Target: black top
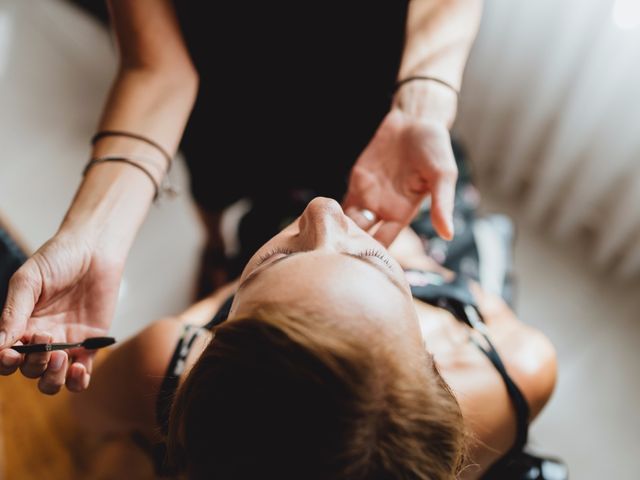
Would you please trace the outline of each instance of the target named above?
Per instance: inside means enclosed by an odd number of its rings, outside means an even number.
[[[522,450],[527,441],[530,408],[524,396],[509,374],[500,356],[492,343],[476,302],[469,288],[468,278],[459,274],[450,282],[446,282],[438,273],[409,270],[407,274],[413,297],[430,304],[448,310],[458,319],[482,335],[486,343],[485,347],[472,338],[477,347],[487,356],[503,380],[516,413],[516,439],[511,449],[504,458],[508,458]],[[157,400],[156,418],[162,433],[166,435],[168,431],[169,415],[172,403],[186,359],[195,339],[204,329],[211,330],[226,320],[233,300],[232,295],[225,302],[213,318],[203,327],[186,324],[179,340],[164,377]],[[163,472],[164,450],[161,446],[152,452],[159,472]]]
[[[327,0],[312,2],[299,1],[215,2],[175,1],[174,6],[190,54],[200,78],[198,95],[180,145],[190,169],[192,190],[198,204],[210,211],[222,209],[242,197],[267,197],[283,189],[302,187],[312,188],[322,195],[340,198],[344,192],[351,166],[371,139],[391,104],[391,94],[399,70],[408,2],[404,0]],[[225,178],[215,188],[211,188],[211,178]]]

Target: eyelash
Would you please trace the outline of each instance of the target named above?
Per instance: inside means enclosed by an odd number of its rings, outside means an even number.
[[[389,257],[384,254],[379,250],[373,249],[368,249],[355,255],[362,258],[369,257],[374,257],[378,258],[384,262],[388,268],[392,268],[392,265],[390,261]],[[277,247],[270,250],[266,253],[260,255],[257,263],[256,267],[259,266],[274,255],[279,254],[289,255],[295,252],[289,249],[281,248]]]
[[[277,247],[270,250],[266,253],[259,256],[259,258],[258,262],[256,266],[258,266],[265,262],[267,260],[274,255],[279,254],[283,254],[288,255],[292,253],[293,253],[293,251],[289,249],[279,248]]]
[[[392,265],[390,261],[389,257],[384,254],[379,250],[373,249],[368,249],[358,254],[359,257],[376,257],[383,261],[386,265],[387,267],[392,268]]]

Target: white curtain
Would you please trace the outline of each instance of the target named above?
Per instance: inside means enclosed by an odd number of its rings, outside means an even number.
[[[640,277],[640,0],[486,0],[480,32],[465,72],[459,115],[455,130],[466,145],[482,184],[506,198],[518,201],[523,219],[535,223],[557,239],[570,243],[578,241],[590,248],[588,257],[597,266],[611,270],[621,278]]]

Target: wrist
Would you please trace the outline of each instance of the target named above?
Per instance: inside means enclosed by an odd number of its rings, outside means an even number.
[[[94,165],[87,173],[59,229],[59,234],[79,236],[110,258],[124,260],[139,228],[145,217],[154,195],[153,185],[144,174],[128,165],[110,162]]]
[[[451,128],[455,119],[457,108],[457,103],[458,97],[457,92],[450,87],[432,80],[425,80],[417,79],[417,80],[401,84],[394,94],[392,105],[404,113],[405,115],[420,121],[439,122],[445,124],[447,128]]]

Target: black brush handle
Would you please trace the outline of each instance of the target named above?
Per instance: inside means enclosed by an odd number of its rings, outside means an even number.
[[[20,353],[26,353],[24,354],[33,353],[46,352],[54,350],[63,349],[59,347],[64,346],[63,348],[70,348],[69,345],[79,346],[75,344],[37,344],[15,345],[10,348]]]

